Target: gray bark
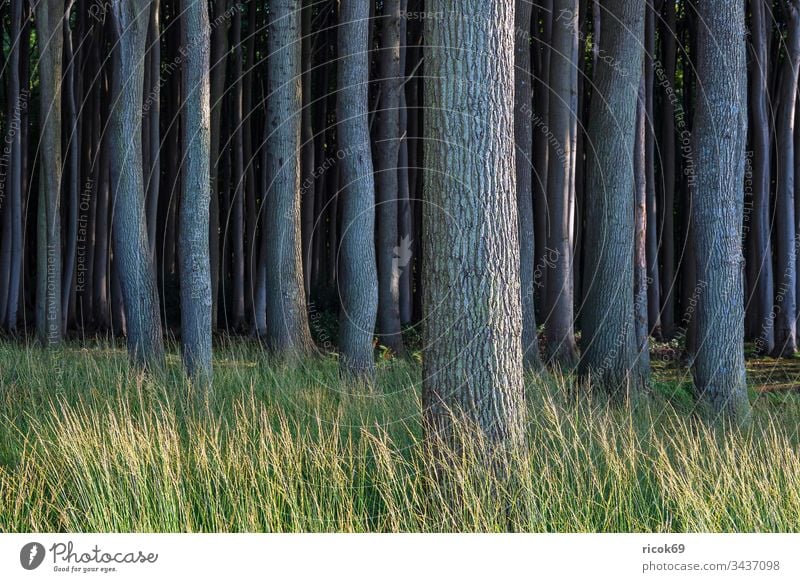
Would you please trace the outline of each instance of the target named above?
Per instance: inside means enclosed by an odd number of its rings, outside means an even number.
[[[113,20],[118,44],[114,54],[115,61],[110,128],[112,157],[111,164],[113,203],[112,226],[114,253],[124,303],[129,355],[134,364],[145,367],[160,367],[163,363],[164,352],[154,271],[148,244],[144,205],[144,183],[142,159],[141,116],[143,101],[144,64],[142,56],[145,52],[150,4],[148,0],[112,0]]]
[[[797,243],[794,162],[794,126],[798,85],[798,68],[800,64],[800,24],[797,7],[800,2],[794,0],[789,15],[789,28],[787,40],[787,53],[781,72],[781,87],[776,124],[776,143],[777,147],[775,221],[777,261],[776,259],[777,277],[776,300],[779,304],[775,310],[775,356],[790,356],[797,351],[796,321],[797,315]]]
[[[634,183],[633,155],[635,138],[637,99],[642,67],[645,3],[635,0],[611,0],[605,4],[601,50],[606,57],[598,60],[595,78],[595,92],[592,100],[588,142],[594,145],[588,150],[587,201],[586,255],[585,291],[586,297],[582,318],[583,328],[583,352],[580,373],[594,385],[617,397],[635,399],[641,391],[644,383],[638,363],[634,317],[634,288],[633,265],[634,237],[634,198],[631,194]]]
[[[537,329],[535,303],[535,235],[533,201],[533,143],[532,88],[533,78],[531,64],[530,32],[532,13],[532,5],[529,0],[516,0],[515,23],[517,31],[515,38],[515,108],[514,131],[516,146],[516,176],[519,223],[521,296],[522,300],[524,361],[527,368],[536,370],[541,367]]]
[[[463,415],[484,433],[490,443],[501,445],[520,444],[524,421],[522,322],[515,154],[514,133],[514,84],[515,4],[501,0],[438,0],[425,4],[428,10],[444,13],[440,19],[426,21],[425,127],[424,176],[426,204],[423,209],[424,250],[423,286],[425,318],[425,341],[423,391],[424,414],[429,430],[448,441],[451,431],[452,414]]]
[[[338,277],[341,300],[339,343],[341,352],[341,369],[346,374],[365,377],[374,376],[374,362],[373,343],[378,303],[378,287],[376,257],[374,241],[375,227],[375,190],[373,180],[373,163],[370,149],[368,87],[369,73],[369,0],[349,0],[340,5],[337,117],[338,121],[338,144],[342,152],[340,190],[341,231],[339,237]]]
[[[693,215],[694,239],[697,256],[698,282],[705,288],[697,320],[697,346],[693,369],[695,388],[700,404],[716,417],[722,415],[737,421],[744,420],[749,414],[744,358],[744,317],[742,231],[746,139],[747,135],[747,81],[744,3],[738,0],[719,0],[713,3],[702,2],[698,6],[698,51],[696,63],[703,90],[698,96],[693,132],[693,143],[697,165],[695,208]]]
[[[546,288],[548,312],[545,327],[549,360],[568,369],[577,365],[578,355],[574,332],[573,285],[573,229],[575,194],[574,186],[577,115],[576,107],[577,81],[576,73],[578,52],[579,4],[577,0],[555,0],[554,5],[554,17],[549,77],[550,90],[549,109],[549,129],[551,133],[547,184],[550,224],[547,240],[548,251],[554,259],[549,265]]]
[[[64,4],[62,0],[38,0],[35,6],[36,12],[37,36],[40,48],[39,72],[41,104],[41,138],[39,152],[40,181],[38,223],[36,324],[38,341],[47,346],[60,343],[62,336],[61,295],[62,276],[60,198],[62,175],[62,150],[61,137],[62,107],[61,102],[63,35],[62,25],[64,14]]]
[[[759,353],[771,354],[775,348],[775,336],[772,318],[775,298],[770,217],[770,172],[771,168],[770,141],[768,72],[769,68],[767,45],[767,38],[771,29],[765,12],[767,0],[751,0],[751,48],[752,52],[749,101],[752,118],[751,133],[753,157],[752,170],[753,217],[751,223],[750,238],[752,245],[755,275],[751,298],[756,325],[756,348]]]
[[[268,342],[272,350],[283,355],[300,355],[310,352],[313,348],[309,327],[303,276],[301,238],[301,170],[300,153],[302,97],[301,74],[301,19],[300,0],[279,0],[271,4],[268,43],[268,118],[267,122],[268,184],[266,195],[266,211],[265,236],[269,237],[266,260],[267,292],[266,310]]]
[[[210,28],[206,0],[185,0],[183,4],[182,24],[182,42],[185,52],[183,75],[186,97],[182,127],[183,133],[184,160],[182,166],[184,171],[182,200],[180,207],[179,260],[181,288],[181,338],[183,362],[189,376],[209,386],[212,375],[212,336],[211,315],[212,305],[209,248],[209,209],[211,194],[210,169]]]
[[[398,170],[400,127],[399,107],[402,82],[400,67],[400,0],[384,0],[381,24],[381,49],[378,56],[378,68],[380,100],[377,115],[375,138],[375,183],[377,203],[377,261],[379,288],[378,328],[380,342],[396,354],[401,355],[405,352],[401,330],[400,311],[400,279],[402,271],[411,268],[409,253],[414,251],[406,246],[410,239],[400,240],[398,235],[399,203],[399,181]]]

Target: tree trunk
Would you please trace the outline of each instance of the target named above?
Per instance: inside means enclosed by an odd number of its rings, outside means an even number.
[[[214,0],[214,24],[212,32],[211,85],[211,174],[212,194],[210,206],[210,250],[212,289],[212,326],[216,329],[219,310],[218,298],[221,281],[220,207],[219,202],[220,195],[219,172],[221,129],[223,95],[225,91],[226,67],[228,49],[227,44],[227,32],[229,20],[226,16],[226,0]]]
[[[180,208],[180,231],[179,248],[181,308],[181,338],[183,362],[189,376],[209,386],[212,375],[211,283],[209,249],[209,209],[211,193],[210,170],[210,28],[206,0],[184,0],[182,19],[182,40],[186,60],[183,67],[183,76],[186,98],[183,128],[184,163],[183,196]]]
[[[589,141],[595,148],[589,154],[587,177],[587,216],[586,243],[585,306],[582,317],[584,341],[580,372],[594,385],[617,397],[633,399],[642,391],[644,380],[638,362],[634,317],[634,197],[630,194],[634,184],[633,152],[634,148],[638,91],[642,65],[645,3],[635,0],[611,0],[606,3],[607,15],[604,19],[601,51],[606,57],[598,60],[589,129]]]
[[[663,185],[663,199],[661,211],[661,228],[659,237],[661,254],[661,265],[660,282],[662,286],[662,307],[660,316],[663,336],[670,339],[676,332],[676,305],[675,300],[678,284],[676,275],[675,234],[674,216],[675,210],[675,184],[677,179],[676,166],[676,140],[675,121],[677,96],[676,90],[676,2],[666,1],[664,5],[664,25],[661,30],[660,41],[662,53],[663,67],[657,70],[659,76],[658,81],[663,91],[661,122],[661,181]]]
[[[693,369],[696,393],[702,406],[716,417],[723,415],[739,422],[749,416],[750,408],[747,393],[744,357],[744,315],[742,233],[746,141],[747,137],[747,84],[744,3],[738,0],[719,0],[713,3],[699,3],[698,8],[699,37],[696,64],[703,91],[699,94],[694,125],[693,143],[697,158],[697,175],[694,220],[699,284],[705,288],[697,321],[698,344]]]
[[[523,333],[522,337],[525,367],[537,371],[541,366],[537,330],[535,304],[535,236],[533,202],[533,168],[532,81],[530,35],[532,12],[532,5],[526,0],[516,0],[515,24],[517,31],[515,38],[515,107],[514,130],[516,146],[516,176],[520,248],[521,299],[523,322]]]
[[[231,90],[232,108],[232,182],[234,189],[229,219],[232,224],[231,235],[232,239],[231,250],[232,254],[231,271],[232,282],[231,317],[230,326],[235,330],[240,330],[245,322],[245,269],[244,228],[245,178],[243,108],[243,88],[244,76],[243,71],[242,20],[242,9],[236,9],[233,18],[232,43],[234,76]]]
[[[111,135],[113,202],[113,235],[114,253],[124,300],[128,341],[128,352],[133,363],[145,367],[160,367],[163,363],[164,351],[154,271],[149,250],[144,209],[144,184],[142,160],[141,117],[143,98],[144,64],[142,58],[145,50],[149,17],[149,0],[113,0],[112,5],[115,29],[118,41],[114,56],[115,63],[110,128]]]
[[[644,72],[645,94],[645,106],[646,208],[646,258],[647,262],[646,279],[648,330],[651,335],[658,340],[662,339],[660,312],[661,308],[658,247],[659,243],[657,233],[656,179],[655,168],[657,162],[655,152],[654,82],[656,45],[655,34],[655,5],[650,4],[646,12],[645,37],[645,63]]]
[[[550,270],[552,254],[548,246],[548,235],[550,227],[550,214],[547,195],[548,189],[549,139],[550,128],[549,123],[550,89],[548,84],[552,49],[551,45],[553,0],[542,0],[535,22],[534,46],[536,50],[534,85],[533,148],[533,181],[535,252],[535,287],[541,291],[538,322],[549,316],[546,307],[547,276]]]
[[[39,159],[40,190],[39,195],[37,260],[37,337],[42,344],[48,346],[60,343],[62,336],[61,295],[62,276],[60,198],[62,174],[61,114],[62,110],[61,100],[63,36],[62,25],[64,14],[64,4],[62,0],[39,0],[36,4],[37,37],[40,47],[39,73],[41,104],[41,143]]]
[[[309,327],[305,292],[303,282],[301,226],[301,164],[300,155],[302,92],[301,59],[301,12],[300,0],[278,0],[271,5],[268,44],[268,184],[265,232],[269,239],[267,245],[267,301],[266,305],[267,329],[270,348],[281,355],[295,356],[309,353],[313,348]]]
[[[776,198],[775,221],[778,282],[776,302],[775,333],[775,355],[779,357],[789,357],[797,351],[796,322],[797,316],[796,295],[797,273],[797,233],[795,219],[794,128],[798,82],[798,67],[800,63],[800,24],[797,7],[800,2],[793,0],[789,18],[789,28],[787,42],[787,53],[781,73],[781,87],[776,126],[777,159],[776,164]]]
[[[378,58],[379,91],[380,98],[375,139],[375,180],[377,204],[377,259],[379,290],[378,328],[380,342],[396,354],[401,355],[405,352],[401,330],[400,311],[400,279],[402,271],[410,268],[413,250],[411,238],[400,240],[398,236],[399,183],[398,166],[400,127],[399,107],[402,82],[400,67],[400,0],[384,0],[381,30],[381,48]]]
[[[642,75],[637,108],[636,131],[634,154],[635,237],[634,264],[634,302],[637,351],[640,367],[645,378],[649,368],[649,344],[650,328],[649,324],[648,269],[648,256],[647,252],[648,234],[653,224],[648,221],[648,186],[647,143],[648,135],[647,96],[646,79]]]
[[[6,314],[0,314],[0,319],[5,319],[7,330],[12,333],[16,332],[19,304],[23,252],[22,175],[22,132],[23,110],[27,108],[28,91],[23,94],[20,85],[20,62],[21,44],[28,39],[22,36],[23,0],[11,0],[11,27],[10,31],[11,49],[7,65],[9,69],[8,115],[9,129],[7,133],[10,149],[9,158],[10,166],[6,190],[10,201],[9,208],[11,232],[9,286]]]
[[[520,445],[524,423],[522,320],[516,178],[514,136],[514,71],[515,5],[503,0],[431,0],[425,8],[443,14],[443,18],[426,21],[425,130],[425,203],[423,215],[425,269],[423,286],[426,332],[424,360],[423,399],[425,421],[433,435],[450,440],[453,414],[463,415],[483,431],[492,445]]]
[[[770,128],[768,106],[769,91],[768,84],[768,72],[769,68],[767,42],[771,27],[767,20],[765,0],[751,0],[751,47],[753,58],[751,62],[749,107],[752,117],[750,129],[752,144],[752,172],[753,218],[751,222],[749,237],[752,243],[755,277],[753,286],[751,290],[756,329],[756,351],[763,354],[771,354],[775,349],[775,339],[773,317],[775,295],[773,270],[770,213],[770,173],[771,167],[770,144]]]
[[[575,194],[574,185],[577,114],[574,96],[577,91],[577,79],[573,73],[577,65],[577,52],[579,16],[579,5],[577,0],[555,0],[554,5],[554,17],[549,78],[551,93],[549,108],[549,129],[551,133],[547,184],[550,218],[547,247],[554,260],[549,265],[546,289],[548,314],[545,324],[549,359],[568,370],[577,364],[578,356],[574,333],[573,280],[572,270],[573,264],[573,229]]]
[[[369,0],[349,0],[340,4],[338,83],[338,145],[343,154],[340,162],[342,190],[339,196],[342,226],[339,238],[339,284],[341,304],[339,342],[341,353],[341,369],[345,374],[368,378],[374,375],[373,341],[378,305],[378,282],[374,239],[375,231],[375,192],[373,180],[373,165],[370,146],[368,81],[369,77]]]

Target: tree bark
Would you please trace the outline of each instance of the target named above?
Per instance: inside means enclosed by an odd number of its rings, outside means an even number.
[[[183,362],[189,376],[206,386],[210,386],[212,375],[212,341],[211,313],[212,307],[209,247],[209,212],[211,193],[210,170],[210,28],[206,0],[184,0],[181,20],[182,38],[186,60],[183,67],[183,76],[186,98],[183,123],[184,173],[182,199],[180,209],[180,230],[179,249],[181,308],[181,338]]]
[[[60,197],[62,176],[62,155],[61,132],[62,114],[61,95],[62,77],[64,0],[38,0],[35,6],[36,12],[37,36],[40,48],[39,72],[41,105],[40,117],[41,125],[40,169],[37,260],[37,295],[36,324],[38,340],[45,346],[60,344],[62,337],[61,293],[62,277]]]
[[[698,97],[693,139],[697,171],[694,229],[699,284],[705,288],[697,320],[698,343],[693,369],[696,393],[701,405],[716,417],[723,415],[735,421],[744,420],[750,413],[746,382],[744,356],[744,315],[742,233],[746,141],[747,137],[747,83],[744,3],[737,0],[698,4],[698,50],[696,64],[703,91]]]
[[[549,117],[550,145],[547,188],[550,214],[550,226],[547,239],[548,252],[554,259],[549,265],[546,288],[548,314],[545,323],[549,360],[569,370],[577,364],[578,356],[574,333],[573,279],[573,229],[575,194],[574,187],[577,114],[574,96],[577,91],[577,79],[573,73],[577,66],[579,11],[578,0],[555,0],[549,78],[550,90]]]
[[[400,67],[400,0],[386,0],[383,5],[383,12],[381,24],[381,47],[378,57],[379,90],[380,96],[375,136],[375,181],[377,204],[377,261],[379,288],[378,328],[380,342],[397,355],[404,355],[405,351],[401,330],[400,311],[400,280],[402,271],[411,268],[411,238],[400,240],[398,234],[399,185],[398,166],[400,127],[399,107],[402,82]]]
[[[634,316],[634,288],[633,265],[634,237],[634,197],[630,194],[634,184],[633,153],[634,149],[638,90],[642,67],[645,4],[637,0],[610,0],[606,4],[601,51],[607,57],[598,59],[589,130],[589,141],[595,148],[589,154],[587,178],[587,217],[586,242],[585,307],[583,313],[583,353],[580,373],[594,385],[619,398],[636,399],[643,389],[644,381],[638,362]]]
[[[375,229],[375,192],[373,180],[373,164],[370,146],[368,81],[369,77],[369,0],[349,0],[340,4],[338,82],[338,144],[343,154],[340,162],[341,176],[340,208],[342,224],[339,239],[339,284],[341,304],[339,342],[341,353],[341,369],[345,374],[368,378],[374,375],[373,341],[378,305],[378,287],[376,257],[374,241]]]
[[[798,15],[798,2],[793,0],[789,15],[789,26],[787,41],[787,54],[782,67],[780,98],[776,123],[776,209],[776,242],[778,281],[775,315],[775,355],[779,357],[789,357],[797,351],[796,321],[797,317],[797,237],[795,209],[794,142],[794,126],[798,85],[798,68],[800,64],[800,19]]]
[[[664,5],[663,25],[660,36],[663,68],[658,70],[659,84],[663,90],[661,121],[661,176],[663,187],[663,197],[659,236],[661,255],[661,265],[660,282],[662,286],[662,300],[661,319],[662,335],[667,338],[672,338],[676,330],[676,304],[675,300],[678,284],[676,275],[675,234],[674,214],[675,210],[675,184],[677,179],[676,166],[676,143],[675,118],[678,96],[676,92],[676,2],[666,1]]]
[[[449,441],[452,431],[452,414],[463,415],[486,435],[489,444],[519,446],[524,424],[522,321],[515,154],[514,133],[514,87],[515,5],[501,0],[433,0],[425,8],[442,14],[442,18],[426,21],[425,130],[424,174],[426,203],[423,209],[425,342],[423,385],[424,416],[430,433]]]
[[[267,280],[267,300],[266,307],[268,342],[272,350],[282,355],[295,356],[309,353],[313,348],[309,327],[305,292],[303,281],[301,226],[301,164],[300,155],[302,92],[300,0],[278,0],[271,5],[268,44],[268,181],[265,233],[268,237],[266,270]]]
[[[514,130],[516,146],[516,179],[519,228],[521,293],[523,324],[523,343],[524,361],[526,368],[534,370],[541,368],[535,305],[535,232],[533,202],[533,164],[532,81],[530,34],[532,11],[532,4],[527,0],[517,0],[515,10],[515,26],[517,30],[515,37],[515,107]]]
[[[149,17],[149,0],[113,0],[112,5],[115,30],[118,42],[114,56],[115,63],[110,127],[112,156],[111,167],[113,191],[113,236],[114,252],[125,308],[129,356],[134,364],[147,368],[162,366],[164,355],[163,343],[154,270],[149,249],[144,208],[144,184],[142,158],[141,123],[144,72],[142,56],[145,50]]]

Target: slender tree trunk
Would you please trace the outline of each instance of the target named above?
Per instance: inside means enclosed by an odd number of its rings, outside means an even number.
[[[589,154],[587,178],[587,216],[594,217],[587,221],[586,240],[586,300],[582,318],[584,348],[581,363],[582,374],[593,384],[618,397],[636,398],[642,390],[644,382],[638,356],[634,317],[634,197],[630,194],[634,184],[633,154],[635,139],[637,100],[643,54],[644,16],[645,4],[637,0],[609,0],[605,5],[607,11],[603,26],[601,50],[606,57],[598,60],[590,117],[589,140],[595,148]]]
[[[223,97],[225,87],[227,52],[227,32],[229,19],[225,17],[226,11],[226,0],[214,0],[214,24],[212,32],[211,77],[211,174],[212,194],[210,206],[210,250],[212,289],[212,326],[216,329],[219,310],[219,303],[218,299],[221,280],[220,264],[221,260],[220,249],[220,207],[219,203],[220,193],[219,175],[221,120]]]
[[[787,54],[783,64],[776,130],[777,157],[776,162],[776,243],[778,280],[775,325],[775,356],[790,357],[797,349],[796,323],[797,315],[797,235],[795,210],[794,141],[794,128],[798,82],[798,68],[800,64],[800,21],[797,7],[800,3],[794,0],[789,15],[789,28],[787,40]]]
[[[245,193],[243,107],[243,49],[241,39],[242,20],[241,9],[234,12],[232,36],[233,64],[234,72],[232,92],[232,180],[234,190],[229,219],[232,224],[231,234],[232,240],[231,248],[232,256],[231,269],[232,285],[231,312],[231,327],[236,330],[241,329],[245,321],[245,268],[244,245],[244,201]]]
[[[381,30],[381,48],[378,58],[379,91],[380,95],[376,132],[375,180],[377,203],[377,260],[379,287],[378,329],[381,343],[400,356],[405,352],[401,330],[400,311],[400,279],[402,271],[411,267],[411,239],[398,240],[398,197],[399,191],[398,166],[400,127],[399,107],[402,82],[400,67],[400,0],[384,0]]]
[[[551,43],[553,16],[553,0],[542,0],[534,25],[534,41],[537,55],[534,82],[533,151],[533,183],[535,247],[535,287],[541,291],[539,315],[537,320],[541,321],[549,317],[546,305],[547,276],[553,263],[553,254],[548,247],[548,234],[551,227],[548,200],[549,132],[550,89],[548,84],[552,49]]]
[[[66,140],[67,148],[67,158],[64,165],[68,167],[68,181],[67,186],[69,195],[67,231],[61,302],[62,330],[66,331],[69,318],[70,305],[76,268],[78,237],[78,219],[80,180],[80,152],[81,142],[79,126],[79,115],[76,91],[76,55],[74,51],[70,26],[70,13],[74,4],[71,0],[67,5],[63,21],[64,55],[67,65],[62,90],[66,92],[64,101],[66,105],[69,133]]]
[[[656,191],[656,168],[654,96],[655,55],[656,51],[655,24],[656,7],[651,1],[646,11],[644,80],[645,86],[645,105],[646,207],[646,257],[647,263],[646,280],[648,327],[649,333],[658,340],[662,339],[661,320],[660,314],[661,308],[658,247]]]
[[[769,67],[767,41],[771,27],[767,19],[766,0],[751,0],[751,48],[752,54],[750,78],[749,110],[752,117],[750,129],[753,155],[752,168],[753,218],[749,235],[752,243],[755,276],[754,285],[751,291],[756,328],[756,350],[760,353],[772,353],[775,349],[775,339],[773,315],[775,297],[770,216],[770,128],[768,106],[769,91],[768,84],[768,73]]]
[[[156,247],[161,168],[160,159],[161,146],[160,133],[160,109],[161,63],[160,45],[161,41],[160,20],[160,0],[153,0],[152,3],[147,55],[150,80],[147,96],[145,121],[149,138],[149,146],[146,152],[148,159],[146,181],[147,179],[146,194],[148,237],[150,252],[156,262]]]
[[[39,72],[41,104],[41,146],[39,152],[40,184],[38,221],[37,270],[37,337],[42,344],[48,346],[60,343],[62,337],[61,292],[62,279],[60,198],[62,174],[62,151],[61,136],[62,110],[61,101],[63,37],[62,25],[64,14],[64,0],[38,0],[35,6],[36,12],[37,36],[40,48]]]
[[[6,191],[10,201],[8,210],[11,230],[10,243],[10,258],[9,287],[6,313],[1,315],[5,318],[7,331],[16,332],[18,314],[23,253],[22,174],[22,132],[23,110],[27,109],[28,90],[23,94],[20,85],[20,62],[21,44],[27,42],[27,38],[22,35],[23,0],[11,0],[11,26],[10,30],[11,50],[7,64],[9,72],[8,113],[8,125],[6,147],[10,147],[9,154],[9,173]]]
[[[648,220],[648,178],[647,155],[648,126],[646,78],[642,75],[637,108],[636,131],[634,154],[635,237],[634,264],[634,302],[637,351],[642,375],[646,377],[649,370],[649,339],[650,335],[648,289],[648,257],[647,253],[648,233],[653,225]]]
[[[522,320],[516,178],[514,136],[514,101],[508,98],[514,91],[514,4],[500,0],[435,0],[425,4],[428,9],[445,14],[440,20],[426,22],[425,39],[427,43],[425,89],[425,170],[426,204],[423,211],[425,237],[424,302],[426,316],[426,351],[424,355],[423,406],[428,428],[436,435],[449,439],[453,413],[462,414],[482,430],[493,445],[520,445],[524,422]],[[453,144],[470,144],[468,149]]]
[[[577,113],[574,100],[577,89],[577,79],[573,73],[577,65],[577,52],[579,13],[578,0],[555,0],[550,73],[549,131],[551,132],[547,187],[550,215],[550,228],[548,232],[548,250],[554,259],[548,272],[546,284],[548,316],[545,324],[549,357],[552,362],[570,370],[577,364],[578,355],[574,332],[573,277],[572,273],[573,255],[572,239],[575,197],[574,184]]]
[[[699,96],[694,126],[694,150],[697,154],[697,193],[694,220],[699,282],[706,284],[698,317],[698,344],[693,370],[696,392],[701,404],[715,416],[724,415],[736,421],[744,420],[749,414],[744,358],[744,303],[743,288],[742,223],[744,196],[745,153],[747,134],[747,84],[744,3],[738,0],[719,0],[713,3],[698,3],[699,42],[696,63],[703,90]],[[797,18],[795,1],[794,24]]]
[[[344,154],[340,162],[342,187],[340,196],[342,228],[339,238],[339,285],[341,300],[339,343],[341,352],[341,369],[345,374],[360,377],[370,377],[374,375],[373,341],[378,307],[378,280],[374,240],[375,232],[375,193],[369,129],[369,57],[368,48],[370,3],[366,0],[350,0],[340,4],[337,116],[338,120],[338,143]]]
[[[516,146],[516,176],[519,226],[521,292],[523,323],[523,340],[524,361],[527,368],[537,370],[541,367],[537,330],[535,304],[535,247],[533,199],[533,133],[532,88],[533,78],[531,64],[530,32],[532,13],[532,4],[526,0],[516,0],[515,25],[517,32],[515,39],[515,107],[514,130]]]
[[[676,304],[675,299],[678,283],[676,275],[675,234],[674,216],[675,208],[676,158],[676,136],[675,125],[676,103],[679,97],[676,91],[676,2],[666,1],[664,5],[664,25],[661,30],[660,43],[662,52],[663,68],[658,70],[659,77],[658,81],[663,90],[663,101],[661,119],[661,161],[663,192],[660,236],[661,264],[660,282],[662,286],[662,307],[660,316],[663,336],[670,339],[676,332]]]
[[[113,106],[110,125],[112,157],[113,211],[113,235],[114,251],[125,307],[129,355],[135,364],[146,367],[161,367],[164,357],[162,333],[154,271],[149,250],[144,205],[144,184],[142,160],[141,124],[144,72],[142,56],[145,50],[149,17],[149,0],[113,0],[112,5],[115,30],[119,42],[115,51],[114,89],[112,93]]]
[[[302,91],[301,164],[302,177],[301,206],[302,238],[302,256],[305,294],[308,300],[311,292],[311,267],[313,259],[313,252],[312,241],[315,235],[315,192],[313,177],[315,170],[315,147],[313,131],[312,60],[312,18],[313,0],[302,0]]]
[[[308,320],[306,297],[303,283],[301,227],[301,164],[300,155],[302,92],[300,0],[278,0],[270,6],[270,24],[268,42],[268,180],[266,221],[267,251],[267,330],[270,348],[280,354],[294,356],[308,353],[313,349]]]
[[[209,248],[210,164],[210,28],[206,0],[185,0],[182,6],[182,38],[186,59],[183,70],[186,101],[184,111],[183,135],[184,159],[183,199],[180,208],[180,238],[179,242],[181,293],[181,337],[183,361],[189,376],[199,380],[205,384],[210,384],[212,373],[211,311],[212,307]]]

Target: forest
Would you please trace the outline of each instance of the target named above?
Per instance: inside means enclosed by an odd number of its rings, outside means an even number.
[[[800,109],[800,0],[0,0],[0,532],[792,532],[800,514],[800,304]]]

